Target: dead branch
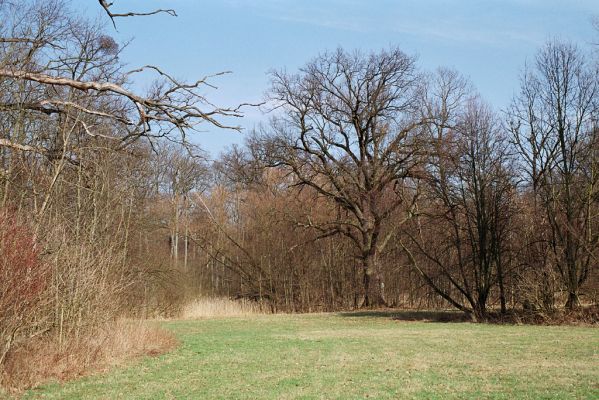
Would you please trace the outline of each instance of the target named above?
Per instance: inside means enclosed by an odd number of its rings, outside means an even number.
[[[135,12],[115,13],[111,11],[111,8],[114,4],[114,2],[110,2],[110,3],[105,0],[99,0],[100,5],[105,11],[110,18],[116,30],[116,23],[114,19],[118,17],[127,17],[144,16],[148,16],[155,15],[160,13],[164,13],[168,14],[172,16],[177,16],[176,11],[172,9],[158,9],[153,11],[147,12]]]

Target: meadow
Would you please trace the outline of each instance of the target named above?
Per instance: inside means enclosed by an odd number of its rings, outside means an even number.
[[[599,398],[599,330],[595,327],[503,325],[397,319],[403,315],[386,312],[294,315],[261,315],[193,320],[151,322],[175,333],[179,346],[162,356],[142,358],[120,367],[65,383],[53,382],[25,393],[24,399],[362,399],[366,398],[381,399],[412,398],[417,399],[504,399],[523,398],[570,399]]]

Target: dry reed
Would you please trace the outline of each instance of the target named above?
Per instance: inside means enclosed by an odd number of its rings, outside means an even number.
[[[192,301],[183,307],[180,318],[185,319],[198,319],[207,318],[230,317],[241,317],[268,313],[268,309],[265,304],[260,303],[244,299],[234,300],[222,297],[202,297]]]

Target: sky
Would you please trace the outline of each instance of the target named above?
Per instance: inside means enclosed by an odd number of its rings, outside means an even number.
[[[166,14],[144,17],[117,19],[117,31],[107,22],[107,32],[123,43],[131,40],[121,59],[132,68],[148,64],[159,66],[176,77],[190,81],[222,71],[233,71],[212,81],[219,89],[206,89],[206,98],[220,106],[234,106],[244,102],[256,103],[261,102],[269,86],[268,73],[272,69],[295,71],[320,53],[342,47],[347,50],[377,51],[395,45],[408,54],[417,56],[421,69],[431,71],[440,66],[454,68],[470,79],[485,100],[500,111],[508,105],[518,87],[518,80],[526,62],[531,63],[539,47],[546,41],[555,38],[575,42],[584,48],[599,40],[599,33],[592,28],[591,18],[599,15],[599,0],[301,0],[114,0],[114,11],[146,11],[158,8],[174,8],[179,17],[171,17]],[[228,121],[243,126],[243,133],[202,126],[202,132],[195,134],[195,141],[215,157],[229,145],[243,142],[244,134],[268,119],[258,108],[248,110],[242,120]],[[96,1],[85,0],[88,15],[106,19]],[[73,0],[74,6],[84,0]]]

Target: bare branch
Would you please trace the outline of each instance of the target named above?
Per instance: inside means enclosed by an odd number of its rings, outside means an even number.
[[[20,144],[12,142],[8,139],[0,138],[0,147],[6,147],[26,152],[32,152],[40,154],[45,153],[45,150],[33,146]]]
[[[113,119],[136,129],[135,135],[143,136],[152,130],[152,123],[160,125],[167,125],[166,130],[175,129],[182,131],[187,128],[192,129],[201,122],[206,121],[219,128],[240,130],[240,126],[230,126],[222,123],[215,118],[219,116],[240,118],[242,115],[239,110],[243,105],[233,108],[218,108],[209,103],[196,89],[207,83],[205,78],[191,84],[182,83],[176,80],[156,67],[147,66],[142,68],[158,71],[161,76],[166,77],[168,85],[159,85],[150,97],[140,96],[118,84],[107,82],[86,81],[54,76],[46,74],[0,68],[0,77],[23,80],[47,85],[69,87],[84,92],[92,91],[112,94],[126,99],[132,103],[138,114],[138,121],[136,122],[122,116],[89,109],[71,102],[51,100],[45,100],[36,104],[30,104],[31,108],[45,113],[58,111],[51,111],[43,107],[49,104],[70,106],[89,114]],[[200,109],[200,104],[208,105],[213,108],[207,111]]]
[[[99,0],[100,5],[105,11],[110,18],[116,30],[116,23],[114,18],[121,17],[149,16],[158,14],[163,13],[173,16],[177,17],[176,11],[172,9],[158,9],[153,11],[147,12],[135,12],[115,13],[111,11],[111,8],[114,4],[114,2],[110,2],[110,3],[105,0]]]

